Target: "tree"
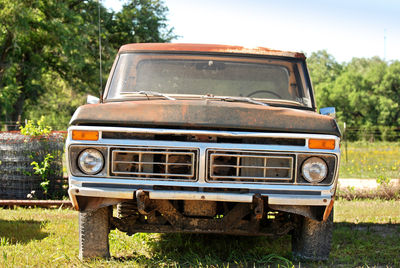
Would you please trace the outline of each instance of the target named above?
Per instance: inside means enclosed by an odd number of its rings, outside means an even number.
[[[341,64],[337,63],[333,56],[329,54],[326,50],[319,50],[321,51],[313,52],[307,60],[307,63],[311,73],[312,80],[314,84],[318,85],[325,82],[333,82],[342,71],[343,67]]]
[[[383,125],[395,126],[400,127],[400,61],[395,61],[386,68],[386,72],[383,74],[382,79],[375,89],[376,94],[379,96],[379,101],[380,113],[378,119],[378,124]]]
[[[354,130],[350,137],[354,139],[359,139],[366,135],[366,133],[381,134],[384,139],[393,139],[395,136],[394,129],[398,129],[400,125],[400,62],[395,61],[390,64],[377,57],[369,58],[353,58],[349,63],[338,64],[331,55],[324,51],[320,51],[312,54],[308,60],[310,71],[314,86],[318,103],[320,107],[327,106],[332,106],[336,107],[337,113],[337,118],[340,123],[346,122],[349,128]]]
[[[77,107],[78,103],[69,103],[68,96],[74,96],[76,100],[85,93],[97,94],[101,90],[99,86],[98,71],[99,62],[98,29],[99,2],[94,0],[81,1],[77,0],[40,0],[30,1],[16,0],[12,1],[0,0],[0,121],[18,121],[28,116],[35,116],[42,106],[48,109],[43,112],[50,114],[60,112],[59,106],[65,106],[65,111],[69,113]],[[102,37],[104,44],[102,52],[104,69],[109,70],[116,51],[122,44],[130,42],[165,42],[174,38],[173,29],[168,27],[166,23],[166,15],[167,9],[160,0],[134,0],[125,4],[121,12],[117,13],[110,12],[100,4],[100,9],[102,21]],[[64,95],[63,104],[57,104],[58,96],[53,93],[61,94],[65,91],[72,93]]]
[[[317,103],[319,107],[323,107],[334,106],[331,96],[334,83],[337,78],[341,73],[343,69],[343,66],[336,62],[332,55],[328,54],[326,50],[320,50],[322,51],[313,52],[307,60],[308,66],[310,70],[311,79],[313,84],[314,91],[316,96]]]
[[[121,12],[115,14],[115,19],[114,26],[110,32],[110,38],[117,46],[126,43],[164,42],[168,42],[177,37],[173,33],[173,28],[168,28],[167,23],[166,14],[168,10],[163,4],[163,3],[157,0],[133,0],[123,5]]]

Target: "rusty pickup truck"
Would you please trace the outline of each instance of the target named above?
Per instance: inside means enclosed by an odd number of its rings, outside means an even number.
[[[100,98],[91,98],[86,105],[79,107],[71,119],[66,146],[69,178],[69,195],[76,210],[79,210],[80,258],[109,257],[109,230],[115,228],[130,235],[140,232],[177,232],[267,236],[292,235],[292,251],[295,258],[314,260],[324,260],[328,258],[331,246],[334,195],[336,190],[340,155],[339,145],[341,134],[333,115],[318,114],[304,54],[260,48],[248,49],[238,46],[183,44],[130,44],[120,47],[103,94]]]

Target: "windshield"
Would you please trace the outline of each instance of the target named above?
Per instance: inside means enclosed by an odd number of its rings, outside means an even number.
[[[107,99],[132,99],[136,94],[143,91],[160,93],[179,98],[192,98],[202,96],[243,97],[248,97],[266,102],[271,101],[281,101],[292,102],[297,105],[311,107],[309,91],[303,89],[306,88],[300,63],[282,60],[225,56],[219,56],[146,53],[126,53],[119,56],[107,95]],[[136,98],[143,98],[143,94],[137,94]]]

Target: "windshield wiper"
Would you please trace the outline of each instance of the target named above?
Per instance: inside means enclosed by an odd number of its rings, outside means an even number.
[[[163,97],[169,100],[176,100],[175,98],[168,96],[165,94],[157,92],[151,91],[133,91],[129,92],[122,92],[119,94],[124,95],[139,94],[146,95],[147,99],[148,97],[149,96],[154,96]]]
[[[248,97],[217,97],[210,95],[205,95],[201,97],[204,99],[209,99],[227,101],[232,101],[245,102],[259,105],[266,106],[271,106],[263,102],[260,102]]]

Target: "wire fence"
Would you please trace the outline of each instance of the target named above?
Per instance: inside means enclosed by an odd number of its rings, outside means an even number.
[[[11,132],[0,132],[0,199],[27,199],[31,198],[38,199],[61,198],[66,195],[66,188],[67,182],[64,178],[63,173],[63,153],[65,133],[54,132],[47,136],[35,137],[25,136],[16,131]],[[45,159],[49,154],[52,158],[48,162],[49,166],[45,166]],[[33,161],[37,163],[38,170],[34,169]],[[47,185],[42,184],[47,181]]]
[[[18,130],[20,125],[19,122],[11,121],[0,121],[0,131],[7,131]]]
[[[394,141],[392,142],[400,141],[400,128],[396,127],[376,126],[378,127],[371,127],[357,128],[351,127],[346,129],[342,128],[342,139],[349,141],[367,141],[371,142],[380,141]]]
[[[3,131],[11,131],[20,130],[21,125],[22,126],[24,126],[27,124],[27,120],[25,120],[21,122],[13,121],[0,121],[0,132]],[[49,126],[54,130],[65,131],[68,127],[68,125],[59,123],[59,124],[52,123],[50,124],[46,124]]]

